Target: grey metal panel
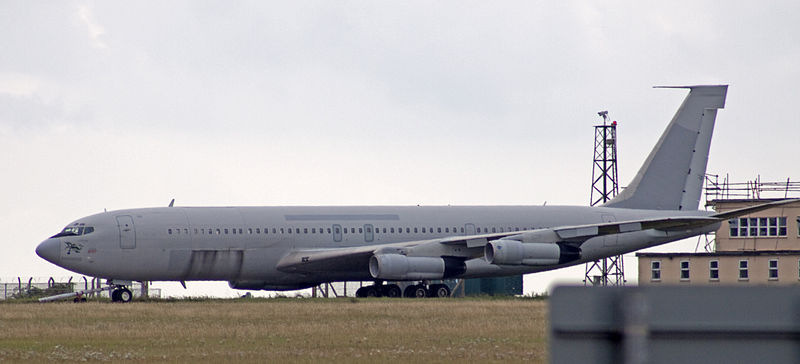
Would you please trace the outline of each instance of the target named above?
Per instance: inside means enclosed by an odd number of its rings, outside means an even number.
[[[792,287],[688,287],[669,286],[663,287],[592,288],[588,287],[556,287],[550,300],[551,363],[575,363],[580,361],[598,363],[673,363],[677,362],[780,363],[797,363],[800,359],[800,290]]]
[[[132,217],[127,215],[117,216],[116,218],[119,230],[120,247],[124,249],[132,249],[136,247],[136,235],[133,221]]]

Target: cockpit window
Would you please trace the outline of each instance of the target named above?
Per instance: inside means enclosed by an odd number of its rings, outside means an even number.
[[[94,228],[90,226],[69,226],[64,228],[61,232],[51,237],[54,238],[68,236],[76,236],[85,235],[93,232]]]

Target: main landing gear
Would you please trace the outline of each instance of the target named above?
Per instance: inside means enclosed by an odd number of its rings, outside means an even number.
[[[444,284],[434,284],[428,285],[424,283],[408,285],[403,291],[397,284],[382,284],[379,281],[377,284],[361,287],[356,292],[356,297],[388,297],[392,298],[401,297],[414,298],[433,297],[444,298],[449,297],[451,292],[449,287]]]

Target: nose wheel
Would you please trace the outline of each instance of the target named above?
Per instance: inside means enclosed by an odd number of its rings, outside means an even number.
[[[122,286],[115,289],[111,292],[111,296],[112,302],[119,302],[126,303],[131,301],[133,297],[132,292],[127,288]]]

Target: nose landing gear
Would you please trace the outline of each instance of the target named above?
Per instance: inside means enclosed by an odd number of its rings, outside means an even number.
[[[112,302],[119,302],[126,303],[131,301],[133,297],[132,293],[127,287],[123,286],[119,286],[111,292],[111,298]]]

